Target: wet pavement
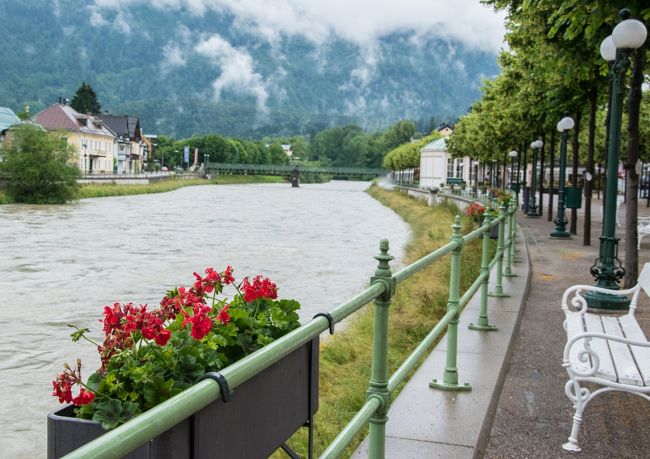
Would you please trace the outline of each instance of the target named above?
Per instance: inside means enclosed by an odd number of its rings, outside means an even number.
[[[519,332],[512,343],[512,353],[486,448],[475,455],[490,458],[552,458],[561,457],[604,458],[650,458],[650,403],[638,396],[619,392],[611,392],[596,397],[586,408],[579,437],[582,453],[567,453],[561,447],[570,433],[573,409],[563,390],[568,377],[561,365],[566,336],[562,326],[564,316],[560,307],[561,296],[566,287],[576,284],[593,284],[589,269],[598,255],[601,228],[599,200],[594,203],[591,246],[583,246],[581,213],[578,220],[578,235],[569,240],[553,240],[548,237],[554,226],[545,216],[538,218],[519,217],[519,221],[528,246],[532,269],[530,291],[524,306]],[[641,293],[642,299],[636,315],[646,335],[650,337],[650,305],[647,297]],[[650,241],[644,241],[639,252],[640,271],[644,262],[650,261]],[[620,238],[619,254],[624,254],[623,226],[618,226],[617,231]],[[650,215],[644,201],[639,204],[639,216]],[[624,222],[625,204],[619,210],[620,222]]]

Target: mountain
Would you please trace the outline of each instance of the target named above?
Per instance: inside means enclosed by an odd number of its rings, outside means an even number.
[[[307,32],[303,34],[253,27],[230,8],[214,6],[198,11],[196,5],[221,4],[204,0],[121,0],[88,2],[75,0],[0,0],[0,34],[3,44],[0,59],[0,106],[8,106],[18,112],[28,103],[33,113],[57,101],[60,96],[71,97],[84,80],[92,85],[104,111],[139,116],[145,132],[166,134],[178,137],[212,132],[241,137],[313,133],[334,125],[357,123],[370,130],[382,129],[400,119],[452,121],[479,98],[481,79],[499,73],[495,53],[467,47],[461,43],[409,32],[392,32],[365,43],[332,34],[317,40]]]

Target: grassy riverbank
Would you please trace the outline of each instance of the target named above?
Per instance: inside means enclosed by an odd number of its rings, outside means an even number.
[[[242,184],[267,183],[286,183],[283,177],[275,176],[233,175],[221,175],[209,180],[202,179],[176,180],[168,180],[149,184],[137,185],[95,184],[82,185],[79,189],[77,197],[80,199],[85,198],[94,198],[114,196],[136,195],[140,194],[161,193],[175,190],[186,186],[209,185]],[[6,193],[4,190],[0,189],[0,204],[10,204],[14,202]]]
[[[364,403],[370,373],[372,346],[373,305],[369,305],[351,319],[344,330],[338,332],[321,346],[320,387],[319,409],[315,421],[315,454],[320,454]],[[446,256],[427,269],[398,286],[390,309],[389,342],[389,375],[394,372],[444,314],[449,292],[450,257]],[[413,262],[449,241],[453,216],[461,213],[455,205],[442,205],[430,209],[425,203],[396,192],[388,191],[374,185],[369,191],[370,195],[400,215],[411,226],[412,236],[406,248],[405,264]],[[463,292],[480,271],[480,247],[476,239],[469,245],[477,250],[464,250],[462,258],[461,288]],[[293,437],[290,443],[302,457],[307,455],[307,432],[301,432]],[[362,438],[358,438],[345,456],[351,454]],[[472,224],[465,218],[465,233]],[[442,367],[437,376],[442,376]]]
[[[209,185],[267,183],[281,183],[285,182],[282,177],[274,176],[232,175],[222,175],[209,180],[201,179],[177,180],[168,180],[145,185],[125,185],[103,184],[95,184],[83,185],[80,189],[79,194],[79,198],[95,198],[100,197],[132,195],[167,192],[188,186]]]

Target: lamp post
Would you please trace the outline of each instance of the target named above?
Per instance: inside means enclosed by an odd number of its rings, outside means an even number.
[[[536,196],[537,174],[536,167],[537,157],[537,153],[543,146],[543,142],[540,140],[536,140],[530,144],[533,153],[532,156],[532,170],[531,191],[529,197],[529,207],[527,215],[529,217],[539,217],[540,215],[537,209]]]
[[[560,161],[559,168],[558,201],[557,216],[554,221],[556,225],[554,231],[549,235],[554,238],[567,238],[571,236],[566,230],[567,219],[565,217],[566,198],[565,193],[567,143],[568,131],[574,127],[575,123],[573,119],[567,116],[561,119],[557,125],[557,129],[561,134]]]
[[[511,159],[510,187],[511,191],[516,192],[517,205],[518,207],[519,191],[519,185],[518,181],[519,177],[518,176],[516,184],[514,179],[515,175],[515,159],[518,155],[518,151],[513,150],[508,153],[508,155]]]
[[[629,56],[632,52],[643,45],[647,36],[647,30],[642,22],[634,19],[629,19],[629,10],[623,9],[620,13],[621,21],[614,29],[612,34],[603,40],[600,46],[601,56],[606,60],[613,63],[611,67],[612,88],[610,112],[609,139],[607,151],[607,170],[605,206],[600,243],[599,257],[589,271],[597,281],[595,286],[618,291],[618,281],[624,276],[625,271],[618,257],[618,239],[615,234],[616,223],[617,185],[622,116],[622,106],[624,95],[624,76],[630,64]],[[590,308],[617,310],[626,309],[629,303],[626,297],[593,292],[586,298]]]

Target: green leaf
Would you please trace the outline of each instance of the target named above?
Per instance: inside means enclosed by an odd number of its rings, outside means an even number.
[[[93,420],[100,423],[104,429],[109,430],[118,426],[126,422],[135,416],[140,413],[140,411],[137,404],[128,401],[124,402],[116,399],[106,399],[96,403],[96,410],[93,416]]]
[[[73,324],[67,324],[68,327],[75,328],[76,331],[71,334],[72,342],[76,342],[83,338],[85,333],[90,332],[90,328],[80,328]]]

